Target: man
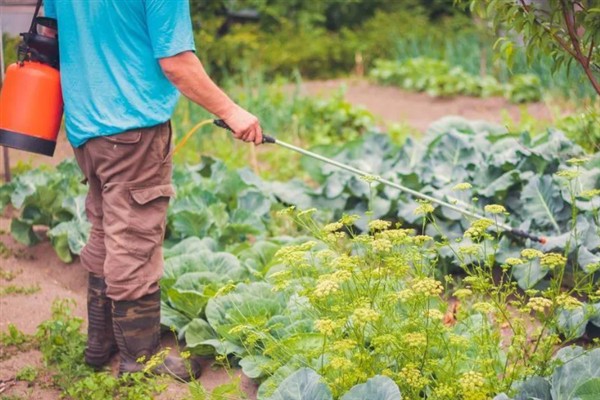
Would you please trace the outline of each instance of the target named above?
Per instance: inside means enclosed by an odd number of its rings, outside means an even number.
[[[45,16],[57,19],[62,87],[65,106],[65,123],[68,138],[89,186],[85,210],[92,225],[89,240],[81,254],[82,265],[89,271],[88,304],[88,340],[85,357],[88,364],[101,369],[118,349],[120,356],[119,373],[139,371],[143,366],[136,360],[154,355],[159,348],[160,320],[160,291],[158,282],[162,274],[163,264],[161,249],[168,203],[174,192],[171,184],[172,154],[170,117],[180,92],[226,122],[241,140],[261,144],[262,132],[257,118],[234,103],[210,80],[196,56],[188,0],[45,0]],[[169,356],[157,371],[171,373],[183,379],[190,379],[182,359]]]

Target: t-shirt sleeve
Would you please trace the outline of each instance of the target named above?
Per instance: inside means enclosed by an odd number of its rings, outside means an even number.
[[[44,16],[47,17],[56,19],[57,18],[56,13],[56,9],[55,0],[44,0],[43,7],[44,5]]]
[[[195,52],[195,47],[190,13],[189,0],[145,0],[147,26],[155,58],[161,58],[173,56],[182,52],[191,50]]]

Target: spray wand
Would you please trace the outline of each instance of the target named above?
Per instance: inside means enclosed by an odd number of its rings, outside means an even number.
[[[436,198],[419,192],[404,186],[388,180],[368,173],[353,167],[304,149],[263,134],[263,143],[276,144],[280,146],[303,155],[337,167],[362,177],[367,177],[372,180],[409,194],[415,197],[431,202],[476,219],[483,219],[484,216],[457,206]],[[504,223],[497,222],[496,225],[507,233],[514,236],[532,240],[544,244],[547,240],[546,238],[534,235],[523,230],[515,229]],[[182,146],[196,129],[210,122],[221,128],[228,130],[232,133],[232,129],[222,120],[217,119],[212,121],[209,120],[201,122],[188,133],[177,147],[176,150]]]

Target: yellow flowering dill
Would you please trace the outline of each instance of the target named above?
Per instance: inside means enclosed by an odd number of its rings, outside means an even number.
[[[471,290],[467,288],[457,289],[453,294],[454,296],[460,299],[463,299],[468,297],[472,295],[473,294],[472,290]]]
[[[463,336],[454,334],[450,334],[449,337],[449,341],[451,345],[458,347],[468,347],[470,343],[469,339]]]
[[[441,282],[431,278],[425,277],[427,278],[423,278],[417,279],[412,283],[411,287],[414,292],[417,293],[429,296],[436,296],[440,295],[443,291],[443,286]]]
[[[489,313],[493,312],[495,308],[494,307],[491,303],[487,302],[478,302],[473,305],[473,309],[476,311],[483,313]]]
[[[215,293],[214,297],[217,297],[225,295],[229,293],[234,290],[236,286],[235,284],[230,282],[223,286]]]
[[[452,190],[459,191],[464,191],[468,190],[472,188],[472,186],[470,183],[464,182],[463,183],[459,183],[455,185],[452,189]]]
[[[548,253],[541,256],[540,264],[547,267],[552,270],[557,267],[564,267],[566,263],[567,259],[561,254],[557,253]]]
[[[535,311],[540,312],[544,312],[546,309],[551,307],[553,303],[550,299],[548,299],[541,297],[533,297],[531,298],[530,298],[526,306],[528,308]]]
[[[456,394],[455,390],[452,386],[445,384],[441,384],[433,390],[433,394],[434,398],[440,399],[451,399],[456,398]]]
[[[393,335],[391,334],[386,334],[378,336],[377,336],[373,338],[372,343],[372,344],[376,349],[383,350],[387,349],[389,346],[396,345],[398,342],[397,338]]]
[[[572,158],[568,160],[567,161],[568,164],[576,166],[580,166],[583,165],[589,161],[591,159],[588,157],[579,157],[577,158]]]
[[[322,281],[320,277],[320,281],[317,284],[315,289],[313,293],[315,297],[320,298],[325,297],[329,295],[338,291],[339,289],[339,283],[331,279],[323,279]]]
[[[484,389],[485,381],[483,375],[477,372],[470,371],[463,374],[459,380],[459,382],[463,396],[464,400],[483,400],[487,399],[487,397]]]
[[[505,262],[506,264],[512,266],[524,264],[524,262],[522,259],[513,257],[510,257],[505,260]]]
[[[401,301],[409,300],[410,299],[416,295],[416,293],[411,289],[402,289],[404,290],[400,290],[396,295],[397,299]]]
[[[338,270],[331,274],[332,281],[333,279],[335,282],[342,283],[351,279],[353,274],[349,271],[345,270]]]
[[[345,214],[339,219],[339,223],[340,223],[347,226],[352,226],[356,221],[360,219],[361,218],[357,215],[351,215]]]
[[[491,214],[501,214],[506,213],[506,209],[504,206],[496,204],[489,204],[491,205],[487,205],[484,207],[484,211]]]
[[[464,237],[469,237],[473,239],[477,239],[481,238],[489,227],[495,223],[490,219],[484,218],[474,221],[468,229],[464,232]]]
[[[329,365],[329,366],[334,369],[339,370],[345,370],[352,369],[353,365],[352,361],[346,358],[337,356],[332,358]]]
[[[593,189],[589,190],[586,190],[579,193],[579,197],[590,199],[597,196],[600,196],[600,189]]]
[[[431,203],[425,202],[420,202],[420,205],[414,210],[414,214],[417,215],[426,215],[432,213],[434,210],[433,204],[432,206]]]
[[[334,351],[343,353],[356,348],[357,344],[353,339],[351,339],[345,338],[347,339],[343,339],[335,341],[331,343],[331,347]]]
[[[481,253],[481,246],[476,244],[471,244],[467,245],[463,245],[458,248],[458,253],[464,256],[479,256]]]
[[[369,230],[373,232],[376,231],[380,231],[388,229],[391,225],[391,222],[377,219],[377,220],[370,221],[368,224]]]
[[[374,251],[378,253],[382,253],[389,252],[392,250],[392,242],[387,239],[376,239],[372,241],[371,245]]]
[[[444,317],[444,315],[440,310],[436,309],[428,309],[425,315],[430,319],[433,320],[442,320]]]
[[[329,319],[319,319],[314,322],[315,329],[319,332],[326,336],[330,336],[333,335],[337,327],[334,321],[333,321]]]
[[[580,176],[582,174],[578,171],[574,170],[562,170],[554,174],[558,177],[563,178],[567,180],[572,180]]]
[[[543,254],[541,251],[534,249],[529,248],[527,249],[523,249],[521,252],[521,257],[531,260],[535,258],[539,258],[543,256]]]
[[[334,232],[339,230],[343,228],[344,226],[342,223],[338,222],[332,222],[334,223],[330,223],[324,226],[322,229],[325,232]]]
[[[343,254],[335,258],[332,262],[332,266],[336,269],[351,271],[357,267],[360,260],[357,256],[350,256]]]
[[[362,307],[355,310],[352,315],[354,322],[359,325],[363,325],[372,322],[376,322],[380,317],[379,312],[370,308]]]
[[[429,384],[430,380],[422,375],[421,371],[412,363],[404,367],[398,374],[399,378],[405,381],[406,384],[414,390],[420,390]]]
[[[326,243],[331,244],[337,243],[339,239],[343,239],[346,237],[345,232],[331,232],[333,233],[328,233],[323,239]]]
[[[404,343],[410,347],[422,347],[426,345],[427,341],[427,337],[422,333],[416,332],[412,332],[414,333],[408,333],[403,335],[402,340]]]
[[[560,306],[566,310],[574,310],[580,308],[583,304],[578,300],[572,296],[565,294],[567,293],[563,293],[556,297],[556,303]]]
[[[416,245],[421,246],[427,242],[432,241],[433,239],[433,238],[427,235],[418,235],[414,237],[413,240]]]
[[[372,237],[366,234],[360,234],[353,237],[352,241],[361,244],[367,244],[371,242],[372,238]]]

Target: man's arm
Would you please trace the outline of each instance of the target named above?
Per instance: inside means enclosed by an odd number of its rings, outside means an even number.
[[[193,52],[186,51],[176,55],[159,59],[160,65],[165,75],[177,88],[185,96],[225,121],[233,131],[236,138],[257,144],[262,143],[262,131],[257,118],[233,102],[212,80],[205,71],[201,62]]]

